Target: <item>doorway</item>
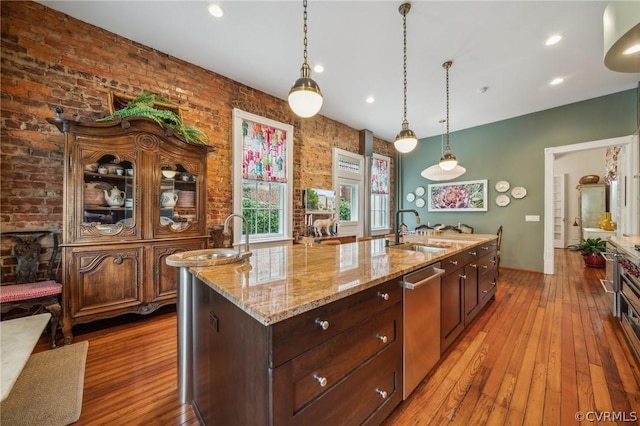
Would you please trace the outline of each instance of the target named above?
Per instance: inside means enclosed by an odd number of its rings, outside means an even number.
[[[556,156],[568,153],[620,145],[621,151],[619,156],[618,173],[620,184],[619,191],[626,197],[626,205],[620,205],[620,225],[618,229],[618,233],[638,233],[638,217],[637,213],[639,208],[638,193],[638,181],[632,177],[639,169],[638,160],[639,155],[637,139],[632,135],[627,136],[549,148],[545,148],[545,169],[544,224],[544,248],[543,257],[545,274],[554,274],[555,267],[554,262],[554,166]]]
[[[333,157],[333,181],[338,203],[339,231],[339,235],[352,235],[359,237],[363,235],[364,195],[364,156],[336,148],[334,148]]]

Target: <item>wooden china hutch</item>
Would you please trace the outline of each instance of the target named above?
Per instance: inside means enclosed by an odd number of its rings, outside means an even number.
[[[206,156],[211,147],[189,144],[148,118],[135,117],[111,122],[80,122],[57,119],[47,120],[65,133],[63,225],[62,241],[63,329],[65,344],[72,341],[73,325],[130,313],[148,314],[167,304],[176,303],[177,269],[166,265],[165,257],[178,252],[206,248],[208,239],[206,228]]]

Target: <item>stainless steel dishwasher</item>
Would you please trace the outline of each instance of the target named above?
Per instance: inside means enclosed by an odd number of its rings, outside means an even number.
[[[441,314],[440,310],[441,302],[440,276],[445,273],[439,262],[404,276],[402,281],[404,301],[403,310],[404,335],[403,352],[403,400],[407,398],[429,372],[440,358],[440,322]]]

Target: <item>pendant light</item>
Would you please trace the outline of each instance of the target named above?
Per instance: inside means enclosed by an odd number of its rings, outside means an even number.
[[[307,0],[303,0],[304,11],[303,16],[304,23],[303,27],[304,61],[301,70],[301,74],[292,87],[289,93],[288,100],[289,105],[293,112],[300,117],[307,118],[311,117],[318,113],[323,103],[323,98],[319,86],[311,77],[311,70],[307,60]]]
[[[444,181],[454,179],[463,175],[466,171],[466,169],[458,164],[453,169],[449,170],[445,170],[441,168],[439,164],[435,164],[425,169],[421,172],[421,176],[428,180],[437,181]],[[441,149],[444,153],[444,124],[446,120],[439,120],[442,128],[441,135]]]
[[[456,158],[453,154],[450,147],[449,138],[449,70],[452,64],[452,61],[446,61],[443,65],[446,71],[446,145],[442,156],[439,163],[440,167],[444,170],[452,170],[456,167],[458,163]]]
[[[407,153],[413,150],[417,145],[417,138],[414,132],[409,128],[409,124],[407,120],[407,49],[406,16],[409,12],[411,8],[411,3],[404,3],[399,7],[399,11],[403,18],[403,32],[404,40],[403,44],[404,48],[403,65],[404,109],[402,126],[402,130],[397,135],[394,142],[394,145],[397,151],[401,153]]]

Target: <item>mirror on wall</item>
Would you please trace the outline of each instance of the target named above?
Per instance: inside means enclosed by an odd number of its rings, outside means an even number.
[[[605,184],[593,184],[589,185],[579,185],[579,201],[580,223],[583,229],[586,228],[598,228],[598,223],[602,217],[603,213],[607,211],[607,189]]]

